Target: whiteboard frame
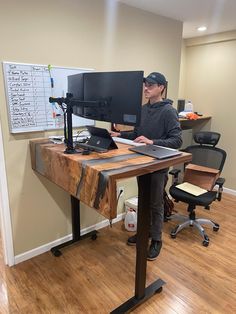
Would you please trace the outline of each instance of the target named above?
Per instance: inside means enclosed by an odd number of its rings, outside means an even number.
[[[41,64],[27,63],[14,62],[6,61],[2,61],[3,74],[4,80],[4,86],[6,98],[6,102],[8,114],[8,120],[9,130],[11,134],[18,134],[34,132],[40,132],[51,131],[62,130],[64,126],[60,127],[49,128],[41,127],[30,127],[26,129],[28,130],[14,130],[12,127],[11,115],[10,108],[10,102],[8,88],[7,76],[6,69],[6,65],[10,65],[29,66],[44,67],[48,68],[48,65]],[[68,70],[78,70],[78,73],[89,72],[95,71],[95,69],[91,68],[83,68],[59,66],[51,66],[53,71],[53,69]],[[80,126],[73,126],[73,128],[78,128],[83,127],[87,125],[95,125],[95,121],[90,119],[86,119],[82,117],[80,118],[88,121],[86,122]]]

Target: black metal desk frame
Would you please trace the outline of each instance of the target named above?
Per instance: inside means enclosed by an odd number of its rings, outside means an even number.
[[[80,201],[76,198],[72,196],[71,197],[71,208],[72,228],[72,240],[63,243],[52,248],[51,249],[52,254],[57,257],[61,255],[62,255],[60,249],[73,244],[86,238],[91,237],[92,240],[95,240],[97,237],[97,231],[95,230],[83,235],[81,235],[80,218]]]
[[[147,255],[148,239],[150,220],[149,205],[150,196],[151,174],[147,174],[139,177],[138,204],[138,217],[137,234],[136,257],[135,289],[135,295],[111,312],[111,314],[117,314],[126,313],[134,309],[155,294],[161,292],[162,287],[165,283],[162,279],[158,279],[145,288],[146,282]],[[62,248],[73,244],[83,239],[90,237],[94,240],[97,238],[96,230],[81,236],[80,223],[80,201],[71,195],[72,230],[72,240],[66,242],[52,248],[51,251],[55,256],[59,256],[62,254],[60,250]]]
[[[147,174],[139,177],[138,202],[138,216],[137,233],[136,256],[136,262],[135,285],[135,295],[117,308],[112,311],[111,314],[118,314],[127,313],[134,309],[155,294],[162,291],[162,287],[165,283],[162,279],[158,279],[146,288],[146,279],[147,257],[148,238],[150,221],[150,213],[149,208],[151,184],[151,174]]]

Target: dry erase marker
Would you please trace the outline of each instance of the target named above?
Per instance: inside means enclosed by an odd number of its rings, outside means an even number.
[[[52,67],[49,63],[48,68],[50,78],[51,88],[54,88],[54,81],[51,75],[51,71]]]

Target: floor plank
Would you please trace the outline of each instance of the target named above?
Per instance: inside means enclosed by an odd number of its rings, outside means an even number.
[[[132,234],[124,230],[123,221],[110,227],[100,230],[96,241],[86,239],[77,245],[63,250],[63,255],[59,258],[52,256],[49,252],[36,257],[10,268],[4,266],[2,253],[0,248],[0,314],[34,313],[65,314],[86,313],[102,314],[108,313],[132,296],[134,292],[135,248],[126,245],[127,237]],[[166,281],[162,293],[157,294],[133,311],[133,313],[187,314],[192,313],[236,313],[236,251],[235,236],[236,216],[235,205],[236,197],[224,193],[223,202],[215,202],[210,211],[197,208],[197,216],[213,219],[220,224],[220,229],[217,233],[212,231],[210,227],[205,227],[210,238],[210,244],[208,248],[201,246],[201,238],[197,231],[192,228],[185,229],[174,239],[170,239],[169,232],[176,222],[165,223],[163,237],[163,248],[157,261],[148,262],[147,277],[147,285],[159,277]],[[175,205],[179,213],[186,213],[185,205],[179,203]]]

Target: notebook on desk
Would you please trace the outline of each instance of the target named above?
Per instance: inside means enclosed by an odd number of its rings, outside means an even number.
[[[163,159],[173,157],[181,154],[183,153],[177,150],[160,146],[154,145],[142,145],[144,146],[133,147],[129,148],[129,150],[142,154],[159,159]]]
[[[111,149],[116,149],[118,148],[114,141],[113,140],[110,134],[107,130],[103,128],[99,128],[94,126],[86,126],[87,129],[91,135],[91,136],[87,143],[79,144],[76,145],[84,149],[92,150],[100,152]]]

